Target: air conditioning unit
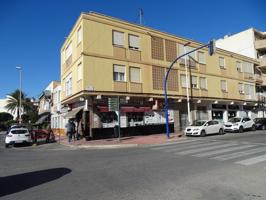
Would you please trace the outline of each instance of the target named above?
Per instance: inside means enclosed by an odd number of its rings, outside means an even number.
[[[244,91],[240,90],[239,92],[240,94],[244,94]]]
[[[197,84],[192,84],[192,88],[197,88]]]

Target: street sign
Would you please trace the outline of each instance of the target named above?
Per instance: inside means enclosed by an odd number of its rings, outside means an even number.
[[[119,105],[118,98],[108,98],[108,107],[109,111],[118,111],[119,109]]]

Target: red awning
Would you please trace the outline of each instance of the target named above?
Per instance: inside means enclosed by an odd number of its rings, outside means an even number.
[[[106,106],[97,106],[97,108],[98,108],[100,112],[109,112],[108,107]]]
[[[121,107],[121,112],[125,112],[123,113],[130,112],[147,112],[151,111],[151,108],[149,107]]]

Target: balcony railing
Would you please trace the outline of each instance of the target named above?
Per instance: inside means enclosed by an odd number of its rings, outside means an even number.
[[[256,40],[255,43],[255,48],[258,50],[262,50],[266,49],[266,39],[261,39],[263,40]]]

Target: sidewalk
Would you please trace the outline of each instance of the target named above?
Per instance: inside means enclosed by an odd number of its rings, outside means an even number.
[[[136,136],[124,137],[120,139],[120,141],[116,138],[105,139],[97,140],[93,140],[87,141],[83,139],[81,140],[73,141],[69,143],[66,137],[60,139],[60,144],[71,147],[76,148],[94,148],[99,149],[114,148],[124,148],[142,146],[165,143],[169,143],[180,140],[186,139],[187,138],[183,136],[182,132],[178,132],[180,133],[174,133],[170,134],[170,138],[168,139],[165,134],[158,134],[143,136]],[[58,139],[57,142],[59,143]]]

